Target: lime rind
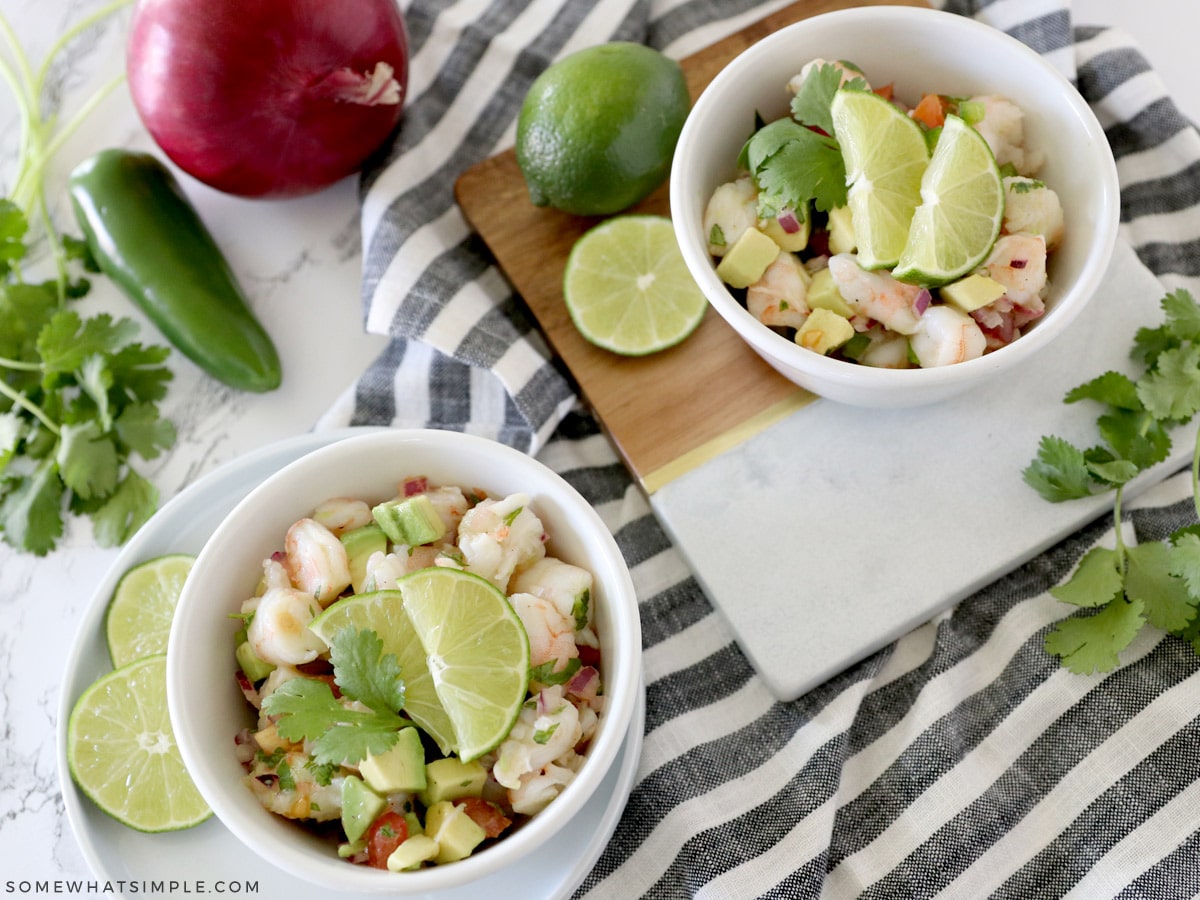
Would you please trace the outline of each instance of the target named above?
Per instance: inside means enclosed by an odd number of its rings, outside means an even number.
[[[66,747],[68,769],[75,784],[100,810],[126,826],[149,834],[191,828],[211,817],[211,810],[188,775],[174,738],[167,707],[165,655],[157,654],[138,659],[98,678],[77,699],[68,720]]]
[[[566,308],[578,332],[591,343],[613,353],[628,356],[645,356],[678,345],[695,331],[707,312],[707,300],[690,274],[678,246],[671,221],[664,216],[629,214],[614,217],[590,229],[573,245],[564,271],[563,290]]]
[[[977,268],[990,253],[1001,230],[1005,206],[1005,191],[1001,174],[990,146],[980,133],[957,116],[948,115],[922,184],[922,203],[914,214],[905,250],[892,274],[899,280],[928,287],[937,287],[959,279]]]
[[[195,558],[187,554],[168,554],[147,560],[132,567],[122,575],[115,588],[105,613],[104,629],[106,644],[114,668],[119,668],[142,657],[166,652],[168,637],[176,603]]]
[[[929,150],[920,126],[890,102],[869,91],[838,90],[831,104],[831,116],[847,174],[848,200],[858,244],[858,264],[865,269],[873,270],[893,267],[905,249],[912,217],[921,201],[921,182],[929,161]]]

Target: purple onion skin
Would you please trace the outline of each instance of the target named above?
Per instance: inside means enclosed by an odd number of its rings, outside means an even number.
[[[283,198],[312,194],[353,173],[386,141],[400,121],[408,72],[408,45],[403,16],[393,0],[139,0],[132,19],[125,59],[132,99],[145,127],[163,152],[182,170],[219,191],[244,197]],[[401,102],[379,102],[379,96],[363,98],[366,77],[380,62],[391,66]]]

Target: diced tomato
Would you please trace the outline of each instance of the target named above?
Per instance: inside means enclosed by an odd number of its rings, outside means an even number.
[[[944,99],[939,94],[925,94],[912,112],[912,117],[930,129],[937,128],[944,125],[946,108]]]
[[[581,644],[578,648],[581,665],[586,666],[598,667],[600,662],[600,649]]]
[[[367,863],[373,867],[387,869],[387,859],[397,847],[407,839],[408,835],[407,823],[401,814],[389,810],[381,814],[371,825],[367,833]]]
[[[892,82],[876,88],[872,91],[882,98],[889,101],[892,100],[894,93],[894,86]]]
[[[469,797],[455,804],[463,807],[465,813],[478,825],[482,828],[488,838],[495,838],[505,830],[511,824],[511,820],[507,818],[496,804],[480,798]]]

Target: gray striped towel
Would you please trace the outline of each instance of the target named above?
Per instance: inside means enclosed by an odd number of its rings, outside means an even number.
[[[1112,527],[1108,516],[795,702],[778,703],[756,676],[554,360],[495,265],[454,204],[453,182],[464,169],[512,144],[516,111],[530,82],[553,58],[610,38],[643,41],[681,58],[785,4],[742,0],[413,0],[405,6],[414,53],[406,120],[390,156],[363,179],[364,313],[368,330],[392,336],[388,349],[317,425],[374,424],[435,427],[480,433],[536,454],[588,497],[609,524],[632,570],[642,608],[647,708],[644,746],[633,792],[614,836],[578,893],[591,897],[1184,897],[1200,893],[1200,657],[1176,638],[1143,633],[1110,675],[1069,675],[1041,647],[1046,631],[1071,610],[1047,594]],[[1121,32],[1073,23],[1068,0],[944,0],[943,7],[1002,28],[1043,54],[1076,84],[1104,126],[1118,163],[1122,192],[1122,237],[1168,290],[1184,286],[1200,297],[1200,133],[1183,118],[1143,56]],[[1165,481],[1124,517],[1125,540],[1156,540],[1195,518],[1186,474]]]

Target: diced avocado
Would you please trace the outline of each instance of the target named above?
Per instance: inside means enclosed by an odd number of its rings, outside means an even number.
[[[387,860],[387,868],[393,872],[398,872],[418,868],[422,862],[434,859],[438,855],[439,849],[438,843],[432,839],[422,834],[417,834],[409,837],[396,848],[389,856]]]
[[[837,207],[829,212],[828,217],[829,240],[828,245],[830,254],[853,252],[857,245],[856,235],[851,211],[849,207]]]
[[[427,810],[425,826],[425,837],[436,842],[438,849],[435,862],[439,864],[456,861],[466,857],[487,837],[484,829],[468,816],[462,807],[457,807],[447,799],[434,804]]]
[[[817,353],[825,354],[847,342],[855,333],[852,325],[847,319],[829,310],[819,308],[812,311],[801,327],[797,331],[795,338],[796,343]]]
[[[940,295],[943,300],[965,313],[969,313],[993,302],[1005,294],[1006,290],[1002,284],[984,275],[972,274],[956,282],[943,286],[940,290]]]
[[[341,796],[342,806],[341,822],[347,838],[351,843],[358,841],[387,806],[387,801],[356,777],[348,774],[342,782]]]
[[[446,524],[426,494],[418,494],[400,500],[386,501],[374,507],[371,511],[376,522],[394,543],[415,546],[432,542],[442,537],[446,530]]]
[[[374,552],[387,552],[387,536],[378,524],[369,524],[346,532],[339,537],[347,555],[354,593],[361,593],[364,584],[367,563]]]
[[[236,647],[235,655],[238,663],[246,677],[252,682],[256,682],[266,677],[275,669],[274,665],[261,659],[255,652],[249,641],[244,641]]]
[[[367,846],[365,838],[360,838],[354,841],[343,842],[338,845],[338,854],[340,858],[348,858],[353,856],[366,850]]]
[[[406,727],[399,730],[396,744],[385,753],[378,756],[368,754],[359,767],[363,778],[370,787],[381,794],[400,792],[416,792],[426,788],[426,769],[424,751],[419,732],[413,727]]]
[[[418,795],[421,802],[428,808],[441,801],[454,800],[466,797],[480,797],[488,773],[478,761],[465,763],[454,757],[447,757],[427,763],[425,767],[426,787]],[[426,832],[429,833],[428,818],[426,824]]]
[[[407,832],[409,836],[424,834],[424,828],[419,817],[413,812],[410,811],[403,814],[407,827]]]
[[[770,238],[783,250],[796,253],[804,250],[807,246],[811,230],[810,216],[806,213],[804,220],[799,222],[799,230],[790,233],[784,229],[777,218],[771,218],[759,221],[758,226],[761,231]],[[795,216],[799,221],[799,214]]]
[[[848,319],[852,317],[855,313],[842,297],[833,279],[832,274],[828,268],[824,268],[814,274],[808,286],[806,298],[808,304],[811,309],[821,308],[830,310]]]
[[[775,259],[781,251],[779,245],[764,233],[755,228],[748,228],[719,263],[716,270],[718,276],[725,282],[735,288],[745,288],[759,280],[767,268]]]

